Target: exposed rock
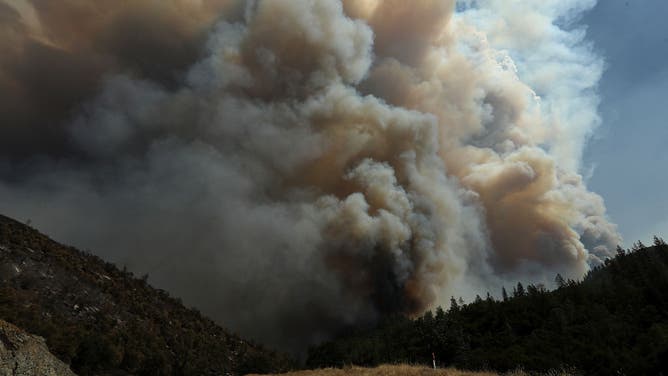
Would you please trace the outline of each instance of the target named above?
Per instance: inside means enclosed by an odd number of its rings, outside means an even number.
[[[50,352],[43,338],[38,336],[32,335],[25,332],[15,326],[4,321],[0,320],[0,376],[61,376],[74,375],[67,365],[59,360]]]

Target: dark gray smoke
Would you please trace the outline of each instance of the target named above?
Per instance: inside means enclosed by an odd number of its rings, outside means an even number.
[[[568,27],[568,20],[594,3],[582,0],[529,2],[477,1],[448,1],[351,1],[273,0],[241,2],[180,0],[127,2],[75,0],[56,2],[0,0],[0,61],[1,124],[0,131],[0,212],[29,219],[58,239],[78,245],[135,270],[242,334],[296,350],[325,338],[345,326],[371,322],[384,313],[418,313],[457,295],[469,296],[517,279],[546,282],[558,272],[576,278],[609,254],[620,239],[615,227],[607,221],[602,198],[587,190],[577,169],[584,140],[597,124],[595,87],[602,64],[585,46],[582,31]]]

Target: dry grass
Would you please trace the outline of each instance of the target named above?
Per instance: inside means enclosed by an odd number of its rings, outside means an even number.
[[[498,373],[488,372],[479,372],[463,371],[451,368],[436,370],[422,366],[400,365],[383,365],[375,368],[349,367],[341,369],[330,368],[324,369],[299,371],[282,374],[280,376],[498,376]]]
[[[342,369],[332,368],[299,371],[280,374],[280,376],[528,376],[532,375],[537,376],[574,376],[579,374],[578,372],[566,370],[555,370],[538,374],[525,372],[521,368],[516,370],[501,374],[493,372],[479,372],[458,370],[453,368],[437,369],[435,370],[424,366],[402,365],[382,365],[376,368],[350,367],[346,367]],[[249,376],[261,376],[259,375],[246,375]]]

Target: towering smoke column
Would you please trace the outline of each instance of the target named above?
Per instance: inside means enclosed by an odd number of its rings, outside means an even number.
[[[345,326],[371,322],[386,313],[417,313],[457,296],[497,290],[505,281],[550,281],[557,272],[576,278],[607,255],[621,239],[607,219],[602,199],[587,190],[577,169],[584,142],[597,124],[595,87],[602,69],[573,22],[594,1],[453,1],[353,0],[341,2],[309,0],[132,2],[68,0],[49,7],[42,2],[0,0],[0,44],[8,53],[0,57],[1,128],[0,211],[29,219],[55,236],[151,275],[151,280],[238,331],[272,344],[298,348],[328,337]],[[57,75],[35,76],[27,73],[44,69]],[[43,56],[63,64],[48,67]]]

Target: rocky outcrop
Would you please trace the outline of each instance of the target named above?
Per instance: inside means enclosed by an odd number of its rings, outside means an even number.
[[[0,320],[0,376],[63,376],[74,375],[67,365],[59,360],[53,355],[49,351],[44,339],[41,337],[29,334],[23,331],[15,326],[4,321]]]

